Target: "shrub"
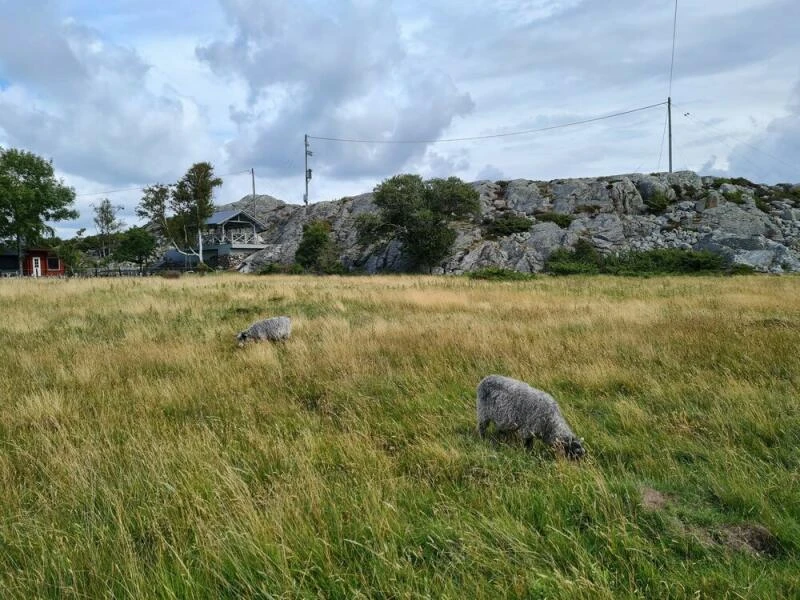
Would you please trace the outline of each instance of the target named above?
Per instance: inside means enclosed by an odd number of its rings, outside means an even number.
[[[655,214],[662,213],[666,210],[670,203],[668,198],[665,193],[659,190],[657,190],[644,199],[644,202],[650,212]]]
[[[167,279],[176,279],[181,277],[181,273],[180,271],[172,270],[165,270],[160,273],[160,277]]]
[[[697,251],[676,249],[656,249],[647,251],[631,252],[616,256],[611,256],[603,258],[602,272],[611,274],[622,275],[687,274],[692,273],[720,273],[725,271],[726,261],[722,256],[708,251]]]
[[[745,199],[743,197],[743,193],[739,190],[735,190],[737,191],[733,191],[725,192],[723,195],[727,201],[734,203],[738,205],[741,205],[745,203]]]
[[[543,212],[535,215],[538,222],[553,222],[561,228],[568,228],[570,224],[575,218],[573,215],[550,212]]]
[[[387,239],[396,239],[401,242],[404,253],[413,267],[432,267],[446,256],[457,236],[456,232],[449,227],[450,221],[473,217],[480,209],[479,194],[473,187],[457,178],[423,180],[417,175],[405,174],[395,176],[384,181],[375,188],[375,203],[380,211],[378,219],[370,218],[357,221],[360,242],[365,243],[377,236]]]
[[[574,250],[560,249],[553,253],[545,265],[547,271],[559,275],[600,273],[627,276],[639,276],[669,274],[718,273],[731,272],[726,269],[727,263],[723,256],[707,251],[698,251],[675,249],[657,249],[646,251],[634,251],[618,255],[602,256],[585,240],[580,240]]]
[[[579,274],[595,274],[601,272],[600,268],[602,263],[602,258],[588,240],[580,239],[572,250],[564,248],[559,249],[552,253],[546,262],[545,266],[545,270],[554,274],[560,275]]]
[[[757,187],[755,183],[745,178],[739,177],[734,178],[719,178],[715,179],[711,185],[718,190],[722,185],[727,184],[735,185],[745,187]]]
[[[771,207],[768,201],[764,199],[764,197],[760,195],[755,197],[755,203],[758,209],[765,213],[770,214]]]
[[[497,267],[488,267],[477,271],[466,273],[467,277],[471,279],[481,280],[504,281],[519,281],[532,279],[536,276],[530,273],[524,273],[508,269]]]
[[[491,238],[495,238],[507,236],[516,233],[524,232],[529,230],[533,224],[532,220],[524,216],[520,216],[508,213],[497,216],[494,220],[488,219],[484,221],[484,236]]]
[[[755,268],[750,265],[743,264],[739,263],[735,263],[730,266],[728,273],[731,275],[747,275],[755,273]]]
[[[306,270],[321,274],[341,273],[343,269],[338,259],[336,247],[331,237],[331,226],[329,222],[322,220],[315,220],[303,226],[303,235],[295,255],[296,264]]]

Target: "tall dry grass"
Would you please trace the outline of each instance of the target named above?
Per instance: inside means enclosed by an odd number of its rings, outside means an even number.
[[[511,284],[428,277],[341,278],[209,276],[171,280],[0,281],[0,588],[3,598],[64,597],[164,598],[251,597],[546,597],[550,598],[689,597],[796,597],[800,592],[799,412],[800,278],[545,278]],[[542,445],[529,452],[512,439],[479,440],[474,434],[474,386],[489,372],[518,377],[555,394],[572,426],[587,442],[590,458],[579,465],[563,462]],[[283,314],[294,318],[293,338],[284,344],[236,348],[234,334],[259,317]],[[664,501],[649,511],[642,503],[642,489],[654,490]],[[764,531],[760,544],[741,533]]]

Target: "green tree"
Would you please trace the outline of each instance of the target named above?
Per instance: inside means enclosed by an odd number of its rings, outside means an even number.
[[[0,149],[0,237],[15,241],[19,259],[19,272],[22,273],[23,265],[22,255],[23,244],[37,243],[46,234],[53,234],[53,229],[46,223],[77,218],[79,214],[71,207],[75,198],[74,190],[55,177],[52,163],[32,153],[16,149]]]
[[[154,257],[157,245],[154,237],[146,230],[140,227],[132,227],[121,234],[121,238],[113,256],[119,262],[129,261],[139,265],[140,273],[153,257]]]
[[[157,229],[159,234],[166,238],[172,246],[180,252],[197,256],[203,263],[203,243],[202,234],[204,223],[214,212],[213,195],[215,188],[222,186],[223,180],[214,175],[213,166],[207,162],[200,162],[193,165],[175,185],[156,184],[143,189],[143,196],[136,210],[138,216],[148,219]],[[197,243],[195,248],[192,242],[196,239]]]
[[[380,209],[380,215],[360,218],[356,225],[361,243],[369,243],[379,237],[399,240],[413,267],[431,267],[446,257],[456,238],[456,233],[448,226],[452,221],[471,217],[479,211],[479,194],[473,187],[454,177],[424,181],[417,175],[403,174],[389,178],[375,188],[375,203]]]
[[[338,259],[336,246],[331,237],[331,224],[324,220],[315,220],[303,226],[303,235],[295,255],[295,262],[305,269],[320,273],[337,273],[343,270],[341,264]]]
[[[112,205],[110,199],[106,198],[101,201],[99,205],[93,207],[95,213],[94,222],[101,242],[100,255],[101,259],[105,259],[112,253],[111,246],[111,241],[114,235],[118,233],[125,224],[117,218],[117,213],[124,207]]]

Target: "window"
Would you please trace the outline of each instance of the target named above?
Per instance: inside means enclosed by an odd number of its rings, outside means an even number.
[[[59,258],[55,257],[47,257],[47,267],[48,271],[56,271],[60,270],[60,263]]]

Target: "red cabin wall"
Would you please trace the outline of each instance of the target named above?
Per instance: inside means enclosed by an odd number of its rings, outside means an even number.
[[[58,269],[48,269],[47,259],[48,255],[48,251],[28,251],[25,256],[23,262],[23,274],[29,276],[33,275],[33,257],[39,257],[41,265],[41,277],[56,276],[63,276],[65,273],[65,269],[63,261],[58,257]]]

